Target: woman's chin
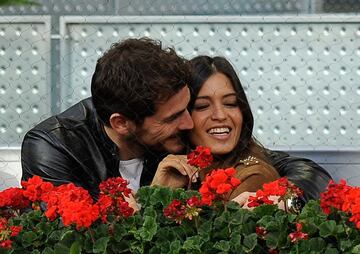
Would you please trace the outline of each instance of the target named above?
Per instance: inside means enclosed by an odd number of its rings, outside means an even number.
[[[235,147],[222,147],[216,146],[214,147],[208,147],[210,148],[213,155],[217,155],[222,156],[227,154],[231,152],[234,148]]]

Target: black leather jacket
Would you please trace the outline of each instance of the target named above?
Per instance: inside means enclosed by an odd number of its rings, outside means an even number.
[[[37,125],[26,134],[23,141],[21,154],[22,170],[22,180],[26,180],[34,175],[39,175],[45,180],[50,181],[57,185],[71,182],[88,190],[93,197],[97,196],[99,192],[98,186],[100,182],[110,177],[120,176],[119,169],[119,160],[117,147],[106,135],[102,125],[96,115],[91,98],[87,98],[60,114],[49,118]],[[282,152],[269,151],[272,163],[281,176],[286,176],[294,183],[305,191],[305,200],[318,198],[320,191],[324,190],[330,178],[329,174],[320,166],[309,160],[301,158],[296,158]],[[141,178],[141,186],[150,184],[158,164],[163,155],[148,153],[145,158],[143,172]]]

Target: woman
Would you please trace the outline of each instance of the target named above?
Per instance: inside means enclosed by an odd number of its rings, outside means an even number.
[[[270,164],[265,151],[257,142],[252,135],[253,125],[253,116],[243,88],[232,66],[225,58],[217,57],[199,56],[190,61],[193,67],[193,82],[190,86],[191,94],[189,108],[195,127],[189,132],[189,140],[192,148],[198,145],[209,147],[214,155],[214,161],[211,167],[205,173],[214,168],[236,167],[237,171],[237,176],[242,182],[231,195],[231,199],[246,191],[253,192],[262,187],[263,183],[270,182],[280,177],[277,172]],[[186,163],[187,159],[185,155],[168,155],[159,165],[152,184],[173,187],[184,187],[196,170]],[[199,174],[200,179],[204,179],[204,174]]]

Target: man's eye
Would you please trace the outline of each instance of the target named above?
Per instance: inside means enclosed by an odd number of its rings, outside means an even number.
[[[169,123],[170,123],[178,119],[184,112],[180,112],[178,113],[173,115],[165,120],[164,122]]]
[[[179,118],[180,115],[175,115],[173,116],[166,120],[168,121],[165,122],[169,122],[167,123],[175,121],[178,117]]]

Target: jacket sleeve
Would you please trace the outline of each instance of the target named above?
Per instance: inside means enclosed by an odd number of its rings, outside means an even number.
[[[311,199],[318,199],[320,195],[320,192],[324,191],[328,183],[331,178],[330,174],[323,168],[314,162],[308,159],[296,157],[294,157],[284,152],[268,150],[268,154],[272,165],[276,168],[279,173],[281,177],[286,177],[297,186],[304,191],[304,200],[307,201]]]
[[[72,182],[76,182],[74,175],[70,173],[76,168],[69,166],[73,165],[72,160],[65,150],[56,145],[46,133],[36,130],[32,130],[25,135],[22,145],[21,153],[22,175],[22,180],[27,180],[36,174],[45,180],[51,182],[56,185]]]
[[[240,185],[231,193],[230,199],[232,199],[244,192],[255,192],[263,187],[263,183],[268,183],[274,181],[280,177],[277,171],[271,165],[260,162],[261,163],[248,166],[240,166],[236,167],[237,171],[236,177],[241,181]]]

